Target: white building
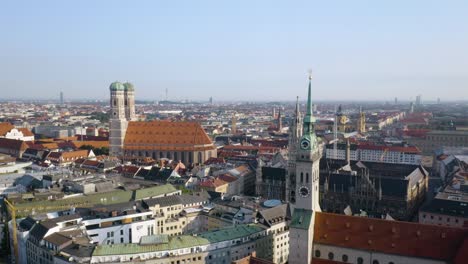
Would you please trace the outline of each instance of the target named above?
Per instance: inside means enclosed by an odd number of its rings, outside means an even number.
[[[398,164],[407,164],[420,165],[422,158],[421,151],[417,147],[411,146],[381,146],[365,144],[350,144],[349,152],[351,161],[357,161],[378,162]],[[326,146],[326,158],[329,159],[346,160],[346,143],[339,143],[336,150],[334,149],[334,145],[330,144]]]

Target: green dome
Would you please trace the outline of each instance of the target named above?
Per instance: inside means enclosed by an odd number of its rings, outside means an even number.
[[[110,86],[110,90],[113,91],[124,91],[125,89],[124,85],[122,83],[115,81],[117,82],[113,82]]]
[[[128,82],[127,82],[123,84],[125,91],[134,91],[134,87],[133,84],[132,84]]]

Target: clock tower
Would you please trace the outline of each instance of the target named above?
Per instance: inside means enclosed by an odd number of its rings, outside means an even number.
[[[311,89],[311,84],[312,76],[309,75],[308,98],[306,114],[303,121],[303,134],[299,141],[297,148],[297,153],[295,158],[296,170],[296,202],[290,227],[290,246],[289,263],[296,264],[311,263],[312,259],[313,236],[314,228],[315,212],[321,211],[319,203],[319,166],[320,158],[319,141],[315,133],[315,119],[312,112]]]

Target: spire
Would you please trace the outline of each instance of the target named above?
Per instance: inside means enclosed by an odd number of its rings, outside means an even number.
[[[307,108],[306,113],[303,124],[304,130],[304,134],[309,133],[314,133],[314,128],[315,118],[313,117],[312,110],[311,90],[311,84],[312,76],[310,72],[309,77],[308,95],[307,104]]]
[[[311,84],[312,76],[310,72],[309,76],[309,80],[308,93],[308,100],[307,105],[306,116],[307,116],[311,117],[312,115],[312,109],[311,92]]]

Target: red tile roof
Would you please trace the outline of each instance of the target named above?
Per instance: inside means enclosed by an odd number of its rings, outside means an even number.
[[[199,184],[200,188],[201,187],[215,188],[223,185],[228,183],[222,180],[217,178],[217,179],[212,180],[214,179],[204,181]]]
[[[187,151],[210,150],[215,149],[214,145],[200,124],[193,122],[180,122],[158,121],[144,122],[136,121],[129,123],[124,142],[124,149],[129,150],[135,150],[144,149],[140,144],[148,145],[150,149],[177,151]]]
[[[0,123],[0,136],[4,136],[13,129],[16,128],[13,125],[7,122],[4,122]]]
[[[218,175],[218,179],[222,180],[229,183],[229,182],[233,182],[237,181],[237,178],[231,175],[224,174],[219,176]]]
[[[17,129],[23,133],[23,136],[28,137],[34,136],[34,134],[27,128],[19,128]]]
[[[28,147],[28,145],[24,142],[26,141],[12,139],[2,138],[0,138],[0,148],[11,149],[11,150],[22,151],[27,149]]]
[[[454,259],[459,249],[468,235],[468,229],[452,228],[433,225],[425,225],[416,223],[393,221],[389,221],[377,219],[357,217],[319,212],[316,215],[314,231],[314,243],[371,251],[414,257],[435,259],[448,261]]]

